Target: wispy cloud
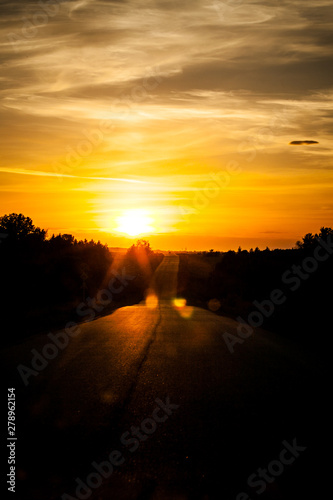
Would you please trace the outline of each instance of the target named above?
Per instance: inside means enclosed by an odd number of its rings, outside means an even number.
[[[135,203],[138,185],[146,186],[153,203],[158,203],[156,192],[171,197],[177,202],[207,181],[210,172],[221,171],[231,161],[241,164],[245,173],[239,177],[247,182],[233,183],[224,199],[228,206],[224,209],[222,201],[210,206],[212,220],[222,220],[219,212],[228,213],[228,209],[246,213],[250,202],[243,197],[247,188],[270,192],[266,203],[284,207],[285,198],[272,198],[273,189],[265,181],[273,176],[275,187],[286,181],[290,188],[288,195],[315,169],[318,182],[316,198],[323,197],[322,205],[331,206],[324,185],[328,186],[331,169],[333,121],[332,100],[332,73],[333,13],[331,0],[320,0],[310,3],[297,0],[248,0],[241,2],[210,0],[185,0],[181,2],[158,0],[59,0],[56,13],[43,18],[41,6],[49,3],[36,0],[2,0],[2,23],[0,27],[0,58],[3,70],[0,76],[2,117],[0,135],[6,138],[1,150],[0,172],[4,190],[42,189],[42,177],[50,185],[58,176],[52,166],[55,162],[66,167],[62,175],[73,192],[105,193],[104,203],[116,196],[113,182],[122,194],[127,188],[130,200],[124,199],[124,203]],[[97,130],[102,119],[113,125],[88,156],[81,155],[76,167],[66,164],[66,157],[76,154],[87,134]],[[307,140],[289,141],[293,137],[319,138],[320,142]],[[300,198],[295,194],[293,207],[298,214]],[[317,147],[290,147],[312,145]]]
[[[94,181],[97,180],[122,182],[126,183],[143,184],[147,184],[147,181],[130,179],[123,178],[105,177],[92,177],[76,175],[65,174],[61,173],[61,177],[73,179],[82,179]],[[59,177],[59,174],[51,172],[46,172],[42,171],[32,170],[13,168],[8,168],[0,167],[0,172],[21,175],[25,175],[43,177]]]
[[[319,142],[318,141],[310,140],[295,140],[288,143],[291,145],[306,145],[319,144]]]

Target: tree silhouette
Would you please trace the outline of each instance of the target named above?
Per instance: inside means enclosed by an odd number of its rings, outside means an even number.
[[[320,230],[320,232],[318,236],[319,238],[325,240],[325,242],[330,235],[333,236],[333,229],[328,227],[321,227]]]
[[[163,258],[163,254],[153,251],[148,240],[143,239],[139,239],[136,243],[131,246],[126,253],[125,262],[130,272],[137,277],[133,285],[139,284],[143,291],[148,285],[155,269]]]
[[[329,227],[324,227],[324,226],[320,228],[320,232],[313,235],[312,233],[307,233],[302,239],[302,241],[298,241],[296,242],[296,246],[300,249],[307,251],[310,251],[314,249],[314,248],[318,243],[317,244],[318,239],[323,239],[321,240],[327,241],[328,236],[333,236],[333,229]]]
[[[297,241],[296,244],[298,248],[305,250],[311,249],[316,241],[316,236],[318,235],[314,235],[311,233],[307,233],[302,239],[302,241]]]
[[[12,213],[7,215],[0,217],[0,231],[8,235],[8,240],[22,241],[33,235],[36,238],[41,241],[44,241],[47,231],[35,226],[31,218],[30,217],[26,217],[22,214]]]
[[[144,252],[148,255],[153,252],[152,251],[149,241],[144,239],[138,239],[136,243],[132,245],[128,251],[128,254],[136,253],[140,253]]]

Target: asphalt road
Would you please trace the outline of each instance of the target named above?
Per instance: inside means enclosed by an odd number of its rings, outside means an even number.
[[[321,474],[325,460],[323,443],[327,439],[324,421],[327,410],[326,371],[311,354],[283,338],[261,330],[256,331],[230,354],[223,337],[223,332],[236,333],[238,323],[199,308],[186,307],[181,301],[175,302],[177,282],[178,256],[166,256],[156,272],[153,284],[154,293],[147,298],[147,303],[119,309],[111,315],[80,325],[80,332],[37,374],[30,377],[26,388],[16,369],[17,364],[31,366],[31,348],[41,352],[48,340],[40,335],[4,352],[9,383],[17,388],[17,475],[20,500],[44,500],[78,498],[133,500],[152,499],[275,499],[301,498],[303,494],[311,492],[319,499],[323,481]],[[289,464],[270,465],[286,446],[286,442],[306,449],[288,453]],[[113,471],[104,463],[104,478],[94,465],[113,459]],[[258,480],[256,471],[271,465],[267,479]],[[86,484],[89,476],[90,487],[77,490],[77,477]],[[247,480],[253,473],[252,486]]]

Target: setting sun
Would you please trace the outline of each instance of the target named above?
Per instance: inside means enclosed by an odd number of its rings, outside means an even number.
[[[154,229],[151,224],[153,221],[153,219],[147,215],[147,211],[142,209],[132,209],[124,212],[123,215],[117,218],[118,227],[115,229],[119,232],[132,236],[154,232]]]

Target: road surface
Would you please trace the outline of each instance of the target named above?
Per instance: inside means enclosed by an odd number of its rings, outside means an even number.
[[[156,499],[196,499],[299,498],[314,485],[310,480],[319,461],[323,459],[320,443],[322,414],[326,403],[320,390],[324,377],[320,367],[293,343],[267,332],[257,331],[230,353],[223,338],[223,332],[235,334],[238,324],[231,319],[217,316],[206,310],[188,307],[176,299],[178,256],[166,256],[156,272],[146,303],[119,309],[110,315],[79,326],[81,331],[54,359],[49,360],[47,367],[29,378],[29,385],[25,387],[16,370],[17,363],[31,367],[32,349],[41,352],[48,339],[39,335],[6,352],[6,362],[10,380],[17,390],[17,451],[18,499],[41,500],[80,498],[129,500]],[[306,447],[292,463],[283,466],[284,470],[266,480],[249,485],[248,478],[278,458],[287,441],[291,446],[295,439],[299,446]],[[93,464],[109,461],[111,452],[114,460],[112,473],[95,475],[96,485],[78,488],[97,469]],[[264,487],[264,496],[258,493]]]

